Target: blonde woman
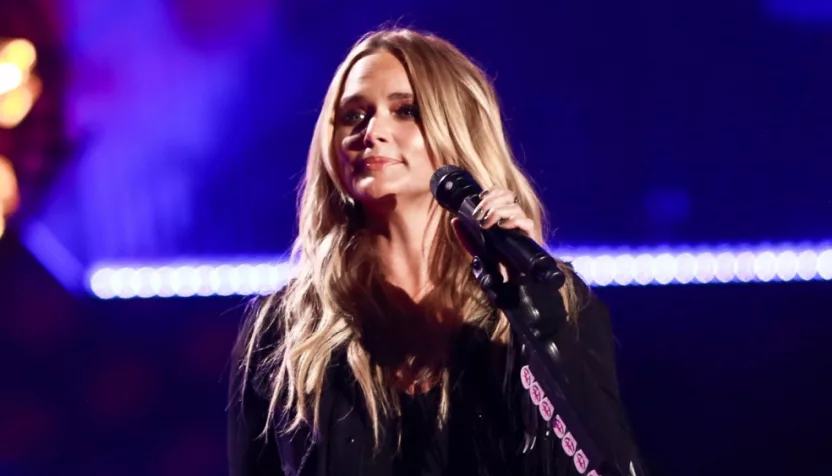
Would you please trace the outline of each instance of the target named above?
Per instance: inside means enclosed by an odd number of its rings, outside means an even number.
[[[507,144],[494,91],[482,71],[452,45],[436,36],[405,29],[372,32],[357,42],[338,69],[327,92],[312,139],[299,206],[299,233],[293,250],[298,272],[283,290],[256,303],[240,334],[235,353],[229,413],[229,454],[231,475],[356,475],[577,474],[574,465],[546,425],[536,425],[522,414],[529,404],[517,377],[519,365],[506,317],[494,310],[471,273],[471,256],[462,245],[450,216],[434,201],[428,184],[435,169],[449,163],[468,170],[487,190],[477,212],[482,226],[521,230],[539,242],[543,241],[542,206],[529,182],[518,167]],[[575,408],[597,445],[623,475],[641,468],[619,398],[611,330],[606,309],[564,264],[567,281],[561,289],[529,284],[544,317],[563,320],[557,338]]]

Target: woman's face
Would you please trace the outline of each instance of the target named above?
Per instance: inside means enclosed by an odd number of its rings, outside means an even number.
[[[403,66],[396,57],[384,50],[364,57],[355,63],[346,77],[342,94],[337,107],[334,139],[339,151],[342,182],[354,199],[369,207],[384,200],[399,203],[430,196],[429,182],[435,168],[426,149],[419,113],[408,76]]]

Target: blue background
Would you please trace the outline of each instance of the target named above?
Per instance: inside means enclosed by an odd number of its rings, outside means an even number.
[[[77,293],[90,266],[112,263],[160,263],[185,258],[213,260],[284,254],[294,234],[296,188],[319,105],[335,67],[358,35],[391,21],[437,32],[474,57],[496,81],[513,146],[549,207],[556,232],[549,243],[568,246],[686,244],[829,240],[832,235],[832,9],[823,1],[691,2],[509,2],[369,1],[364,3],[246,0],[67,0],[29,3],[27,14],[52,20],[28,31],[19,16],[3,14],[14,4],[0,1],[0,28],[44,38],[46,98],[55,97],[66,148],[49,180],[24,192],[28,199],[9,235],[0,240],[0,348],[4,384],[0,390],[0,475],[226,475],[224,449],[225,370],[244,301],[241,297],[100,301]],[[829,371],[832,330],[830,282],[602,288],[599,292],[613,310],[623,394],[648,466],[658,475],[797,474],[825,472],[832,415],[823,388]]]
[[[71,286],[83,278],[82,271],[97,263],[165,262],[182,256],[203,257],[283,254],[294,233],[296,188],[322,95],[340,59],[362,32],[393,22],[439,32],[476,59],[494,80],[503,101],[510,137],[524,167],[535,179],[557,230],[551,245],[622,245],[818,240],[832,236],[832,197],[829,185],[832,113],[831,18],[821,3],[645,2],[622,4],[599,2],[540,2],[521,9],[509,3],[453,2],[366,3],[359,6],[332,2],[172,1],[127,0],[116,5],[101,0],[67,2],[66,44],[70,73],[65,110],[68,127],[78,144],[42,208],[35,212],[26,239],[44,263]],[[79,264],[72,273],[50,258],[58,245]],[[816,13],[813,21],[804,20],[807,11]]]

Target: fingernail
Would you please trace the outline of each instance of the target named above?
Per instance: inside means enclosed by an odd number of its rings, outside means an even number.
[[[480,198],[483,198],[490,193],[490,190],[483,190],[479,195]]]
[[[488,209],[479,221],[480,226],[483,226],[487,220],[489,215],[491,211],[491,209]]]

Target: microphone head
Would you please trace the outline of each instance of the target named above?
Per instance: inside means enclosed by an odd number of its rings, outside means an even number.
[[[474,195],[478,195],[482,192],[482,188],[468,172],[458,166],[450,165],[445,165],[436,170],[430,181],[430,189],[435,198],[440,205],[453,213],[457,213],[463,201],[468,197]]]

